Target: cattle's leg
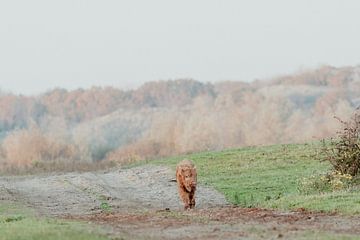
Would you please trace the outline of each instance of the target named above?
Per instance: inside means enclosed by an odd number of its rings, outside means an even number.
[[[189,194],[190,205],[190,209],[194,209],[195,207],[195,202],[196,204],[195,199],[195,191],[191,191]]]
[[[184,208],[185,210],[189,209],[191,204],[189,196],[189,193],[184,190],[185,189],[179,186],[178,191],[179,189],[179,194],[184,204]]]

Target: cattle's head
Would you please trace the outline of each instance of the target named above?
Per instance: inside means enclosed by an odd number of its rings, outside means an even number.
[[[197,175],[196,168],[192,168],[188,167],[186,168],[184,168],[180,171],[182,171],[183,181],[184,179],[184,185],[187,191],[189,192],[195,189],[196,189],[197,179]]]

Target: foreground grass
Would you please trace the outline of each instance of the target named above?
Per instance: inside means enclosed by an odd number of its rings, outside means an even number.
[[[307,177],[329,171],[330,167],[328,163],[318,161],[318,155],[319,143],[313,143],[309,144],[302,144],[280,145],[261,147],[251,147],[240,149],[228,150],[220,152],[209,152],[152,161],[153,164],[157,164],[168,165],[174,168],[179,160],[185,157],[193,160],[197,166],[200,182],[214,187],[225,195],[229,202],[245,207],[261,207],[279,209],[293,209],[304,208],[310,210],[345,213],[349,214],[360,213],[360,192],[356,190],[351,190],[324,194],[302,195],[298,190],[298,183],[301,178]]]
[[[76,222],[65,221],[54,219],[40,218],[36,218],[33,211],[14,204],[15,203],[4,202],[0,201],[0,239],[5,240],[43,240],[47,239],[58,240],[103,240],[108,239],[100,235],[98,229],[90,230],[90,227],[85,224]],[[93,225],[91,229],[94,229]]]

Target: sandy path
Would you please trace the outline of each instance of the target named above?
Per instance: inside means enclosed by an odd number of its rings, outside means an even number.
[[[66,215],[70,214],[77,215],[96,213],[102,210],[101,206],[105,204],[113,210],[130,210],[169,209],[174,210],[181,209],[182,205],[179,199],[176,186],[176,182],[170,180],[174,179],[174,172],[166,167],[156,166],[141,167],[105,172],[72,173],[46,176],[10,177],[4,177],[0,178],[0,192],[3,198],[15,199],[24,203],[36,209],[42,214],[57,215]],[[203,208],[226,205],[226,201],[224,197],[213,189],[199,185],[197,192],[197,208]]]

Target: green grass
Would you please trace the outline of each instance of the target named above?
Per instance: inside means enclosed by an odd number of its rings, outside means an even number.
[[[200,183],[212,186],[225,195],[228,201],[243,207],[261,207],[279,209],[291,209],[304,208],[310,210],[336,212],[352,214],[355,213],[360,213],[360,192],[356,190],[344,191],[324,194],[302,195],[298,190],[298,183],[301,178],[326,172],[330,170],[330,165],[326,162],[320,162],[317,157],[320,144],[316,143],[304,144],[278,145],[262,147],[251,147],[239,149],[235,149],[218,152],[207,152],[158,160],[151,161],[152,164],[168,165],[174,168],[179,160],[185,157],[193,160],[197,166],[198,172],[198,178]]]
[[[99,234],[100,230],[91,225],[91,229],[87,224],[77,222],[46,218],[40,218],[35,216],[33,211],[15,204],[1,201],[0,204],[0,239],[5,240],[49,240],[47,239],[56,240],[103,240],[107,239]]]
[[[311,239],[322,240],[358,240],[359,238],[359,236],[355,236],[350,234],[340,233],[327,232],[315,230],[309,231],[311,230],[307,230],[298,234],[293,234],[295,235],[288,239],[292,239],[305,240]]]

